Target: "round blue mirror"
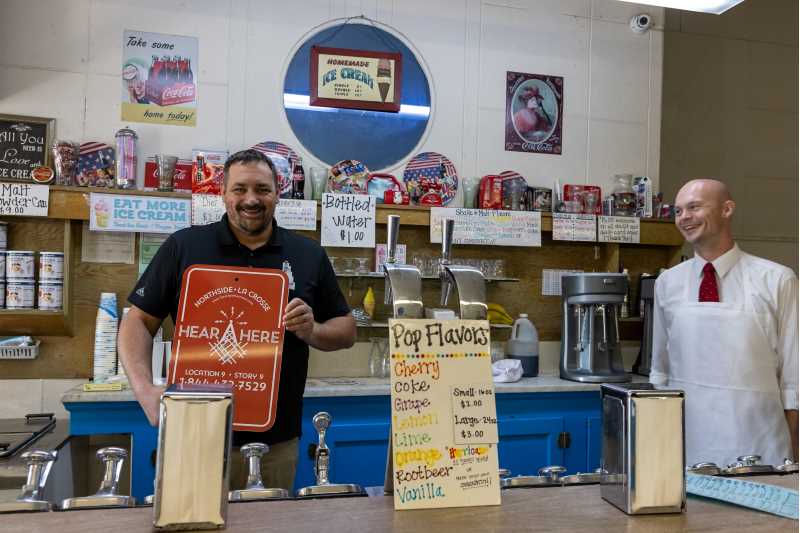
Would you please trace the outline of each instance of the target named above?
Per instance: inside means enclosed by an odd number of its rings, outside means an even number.
[[[430,122],[431,100],[428,78],[415,55],[402,41],[387,31],[371,23],[351,21],[327,27],[309,37],[299,48],[289,64],[284,81],[284,107],[290,127],[305,149],[318,159],[331,166],[344,159],[356,159],[364,163],[372,172],[388,168],[410,155],[420,143]],[[392,52],[399,52],[402,56],[402,70],[400,108],[399,113],[310,106],[310,67],[311,47],[315,45],[327,47]]]

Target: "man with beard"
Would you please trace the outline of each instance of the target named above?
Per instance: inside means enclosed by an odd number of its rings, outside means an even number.
[[[307,375],[309,346],[325,351],[349,348],[354,344],[356,334],[355,323],[325,251],[317,242],[279,227],[273,216],[279,197],[275,168],[269,158],[254,150],[244,150],[230,156],[224,166],[223,195],[226,213],[219,222],[186,228],[173,234],[165,241],[128,297],[131,307],[120,327],[118,345],[119,354],[134,393],[150,423],[155,426],[158,422],[160,396],[164,388],[152,384],[151,357],[153,336],[168,314],[176,321],[183,271],[195,264],[282,269],[289,277],[289,300],[284,316],[285,330],[279,392],[275,424],[266,432],[234,431],[233,443],[235,447],[251,442],[262,442],[270,445],[270,452],[262,458],[262,477],[267,487],[292,489],[298,456],[298,445],[301,428],[302,400]],[[232,463],[231,488],[244,488],[247,474],[241,458],[237,456]]]
[[[731,225],[736,205],[724,183],[713,179],[695,179],[685,184],[677,194],[675,204],[675,225],[694,250],[694,257],[664,272],[656,280],[653,334],[653,358],[650,379],[655,385],[684,390],[686,394],[686,464],[710,461],[725,466],[736,461],[739,455],[759,454],[765,464],[782,464],[785,458],[797,459],[798,429],[798,280],[792,269],[743,252],[733,239]]]

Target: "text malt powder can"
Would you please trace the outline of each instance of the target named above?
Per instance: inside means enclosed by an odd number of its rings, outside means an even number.
[[[8,250],[6,253],[6,276],[7,280],[11,280],[28,281],[32,282],[34,278],[34,262],[35,252],[31,251],[22,251]]]
[[[7,250],[7,246],[8,224],[5,222],[0,222],[0,250]]]
[[[6,287],[6,309],[34,309],[35,285],[33,281],[24,281],[8,280]]]
[[[39,252],[40,260],[39,277],[40,281],[49,280],[62,282],[63,278],[64,252]]]
[[[62,308],[63,287],[61,282],[45,281],[40,281],[38,285],[38,300],[37,307],[41,310],[61,310]]]

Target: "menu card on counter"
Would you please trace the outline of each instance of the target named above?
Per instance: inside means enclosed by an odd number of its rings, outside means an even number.
[[[48,214],[49,202],[49,186],[45,185],[17,183],[0,183],[0,215],[31,216],[37,216],[46,217]]]
[[[598,216],[598,242],[640,243],[640,218],[636,217],[608,216]]]
[[[275,209],[275,217],[279,226],[287,229],[300,230],[316,230],[317,212],[317,202],[313,200],[287,199],[281,199]]]
[[[387,474],[392,476],[395,510],[500,504],[497,445],[498,439],[495,397],[491,368],[489,322],[479,320],[455,320],[389,319],[389,325],[392,428],[391,465]]]
[[[518,246],[541,247],[541,212],[509,211],[482,209],[468,209],[435,207],[431,209],[430,222],[430,238],[432,243],[441,243],[442,219],[453,219],[455,223],[453,233],[454,244],[470,244],[504,246]]]
[[[376,202],[374,196],[366,195],[324,193],[322,201],[321,230],[321,246],[342,247],[374,248],[375,243]]]
[[[588,241],[593,242],[597,240],[597,220],[595,215],[566,213],[553,213],[552,217],[553,231],[553,240],[574,241]]]

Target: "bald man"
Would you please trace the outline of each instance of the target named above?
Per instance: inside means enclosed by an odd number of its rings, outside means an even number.
[[[688,465],[708,460],[724,467],[735,462],[739,455],[761,454],[763,464],[781,465],[785,458],[797,459],[798,407],[798,280],[792,270],[776,263],[742,252],[732,237],[731,223],[736,205],[724,183],[710,178],[688,181],[677,193],[675,225],[694,250],[694,258],[665,271],[656,281],[651,382],[658,386],[685,390],[686,394],[686,460]]]

